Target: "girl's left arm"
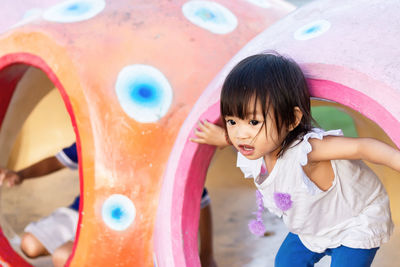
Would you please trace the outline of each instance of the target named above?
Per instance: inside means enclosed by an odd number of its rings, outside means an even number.
[[[317,139],[308,139],[312,147],[312,151],[308,155],[309,161],[314,162],[337,159],[359,159],[366,160],[373,163],[385,165],[400,172],[400,151],[378,140],[371,138],[355,138],[332,136],[328,136],[321,140]]]

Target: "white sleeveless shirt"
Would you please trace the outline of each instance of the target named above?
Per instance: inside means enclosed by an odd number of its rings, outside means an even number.
[[[291,232],[297,234],[305,246],[310,250],[318,253],[342,245],[353,248],[361,248],[366,249],[378,247],[384,242],[388,241],[394,227],[391,218],[388,195],[379,179],[371,169],[360,160],[330,160],[335,176],[331,187],[325,191],[320,190],[305,174],[302,167],[306,165],[308,160],[307,155],[313,149],[307,139],[312,138],[322,139],[325,135],[343,135],[341,130],[324,131],[315,127],[311,132],[307,133],[299,143],[290,147],[277,161],[273,169],[266,179],[260,184],[255,183],[257,187],[263,196],[264,206],[273,213],[282,218]],[[237,166],[241,168],[246,178],[259,177],[263,159],[249,160],[238,152]]]

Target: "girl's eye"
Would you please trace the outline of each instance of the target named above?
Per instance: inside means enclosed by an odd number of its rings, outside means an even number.
[[[231,126],[235,125],[237,123],[233,120],[230,119],[226,121],[227,124]]]
[[[259,124],[260,122],[256,120],[250,120],[250,124],[253,126],[255,126]]]

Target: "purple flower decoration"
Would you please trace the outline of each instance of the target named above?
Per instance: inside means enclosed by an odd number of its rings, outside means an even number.
[[[257,204],[258,208],[257,212],[254,212],[255,216],[256,214],[256,219],[249,222],[248,226],[251,233],[258,236],[263,236],[266,230],[265,226],[262,220],[262,212],[264,211],[263,198],[263,197],[260,191],[257,190],[256,192]]]
[[[251,220],[248,225],[250,232],[255,235],[259,236],[263,236],[266,230],[265,226],[262,221],[255,220]]]
[[[275,192],[274,195],[274,200],[277,207],[283,211],[285,211],[289,210],[292,206],[292,202],[290,194],[285,193],[281,193]]]

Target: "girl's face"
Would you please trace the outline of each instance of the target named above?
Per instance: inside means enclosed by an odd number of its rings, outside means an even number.
[[[225,118],[228,135],[232,143],[241,154],[247,158],[252,160],[264,157],[272,159],[276,159],[281,146],[282,142],[287,134],[287,129],[282,129],[280,136],[277,131],[271,108],[266,116],[266,123],[263,118],[261,103],[259,101],[256,106],[256,111],[254,116],[253,110],[249,110],[245,119],[241,119],[233,116],[226,116]],[[249,105],[249,107],[253,107],[255,105]],[[265,126],[267,130],[265,132]]]

